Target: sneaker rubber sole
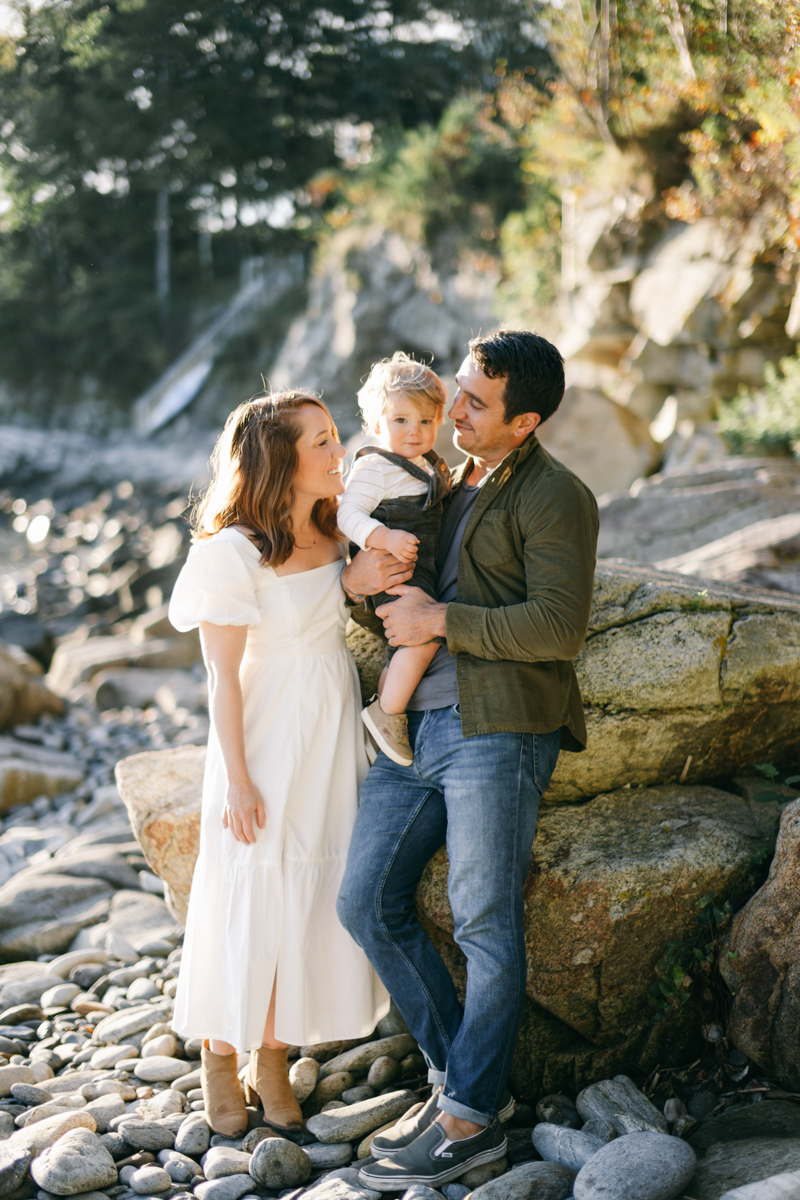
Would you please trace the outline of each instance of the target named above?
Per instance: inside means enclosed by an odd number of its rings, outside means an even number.
[[[474,1168],[498,1160],[506,1155],[508,1142],[505,1138],[501,1146],[491,1148],[472,1156],[465,1162],[434,1174],[409,1174],[385,1179],[366,1174],[363,1170],[359,1172],[359,1181],[362,1186],[380,1192],[399,1192],[418,1184],[434,1188],[455,1180]]]
[[[384,754],[398,765],[409,766],[413,763],[413,758],[405,758],[398,754],[386,741],[372,719],[367,709],[361,712],[361,717],[373,740],[380,750]]]

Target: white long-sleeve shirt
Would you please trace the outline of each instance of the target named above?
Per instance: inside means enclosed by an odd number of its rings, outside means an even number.
[[[346,489],[340,500],[338,512],[338,526],[347,538],[364,550],[367,539],[374,530],[383,526],[369,515],[384,499],[396,499],[402,496],[421,495],[427,493],[427,484],[417,479],[403,468],[395,465],[378,454],[367,454],[356,459],[346,483]],[[407,460],[430,475],[434,472],[423,456]]]

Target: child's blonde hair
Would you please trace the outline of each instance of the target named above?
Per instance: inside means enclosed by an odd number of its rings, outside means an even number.
[[[403,395],[422,412],[423,404],[435,407],[437,419],[441,419],[447,399],[447,390],[439,376],[427,365],[417,361],[403,351],[396,351],[390,359],[385,359],[373,365],[366,381],[357,394],[358,402],[365,430],[372,432],[377,425],[391,396]]]

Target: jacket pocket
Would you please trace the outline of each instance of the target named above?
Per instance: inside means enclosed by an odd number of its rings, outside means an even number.
[[[478,563],[485,566],[495,566],[515,557],[515,551],[509,513],[505,511],[490,510],[483,514],[472,535],[469,545],[469,552]]]

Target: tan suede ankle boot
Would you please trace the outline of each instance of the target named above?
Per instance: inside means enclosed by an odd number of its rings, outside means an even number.
[[[201,1080],[206,1118],[210,1126],[215,1132],[231,1138],[238,1138],[247,1131],[248,1122],[243,1093],[238,1076],[236,1053],[221,1055],[213,1053],[204,1041],[201,1050]]]
[[[252,1051],[244,1083],[246,1100],[250,1104],[255,1104],[260,1099],[264,1112],[264,1118],[268,1125],[280,1130],[293,1131],[303,1129],[303,1118],[300,1108],[292,1092],[288,1077],[287,1065],[288,1047],[275,1049],[262,1045],[259,1049]]]

